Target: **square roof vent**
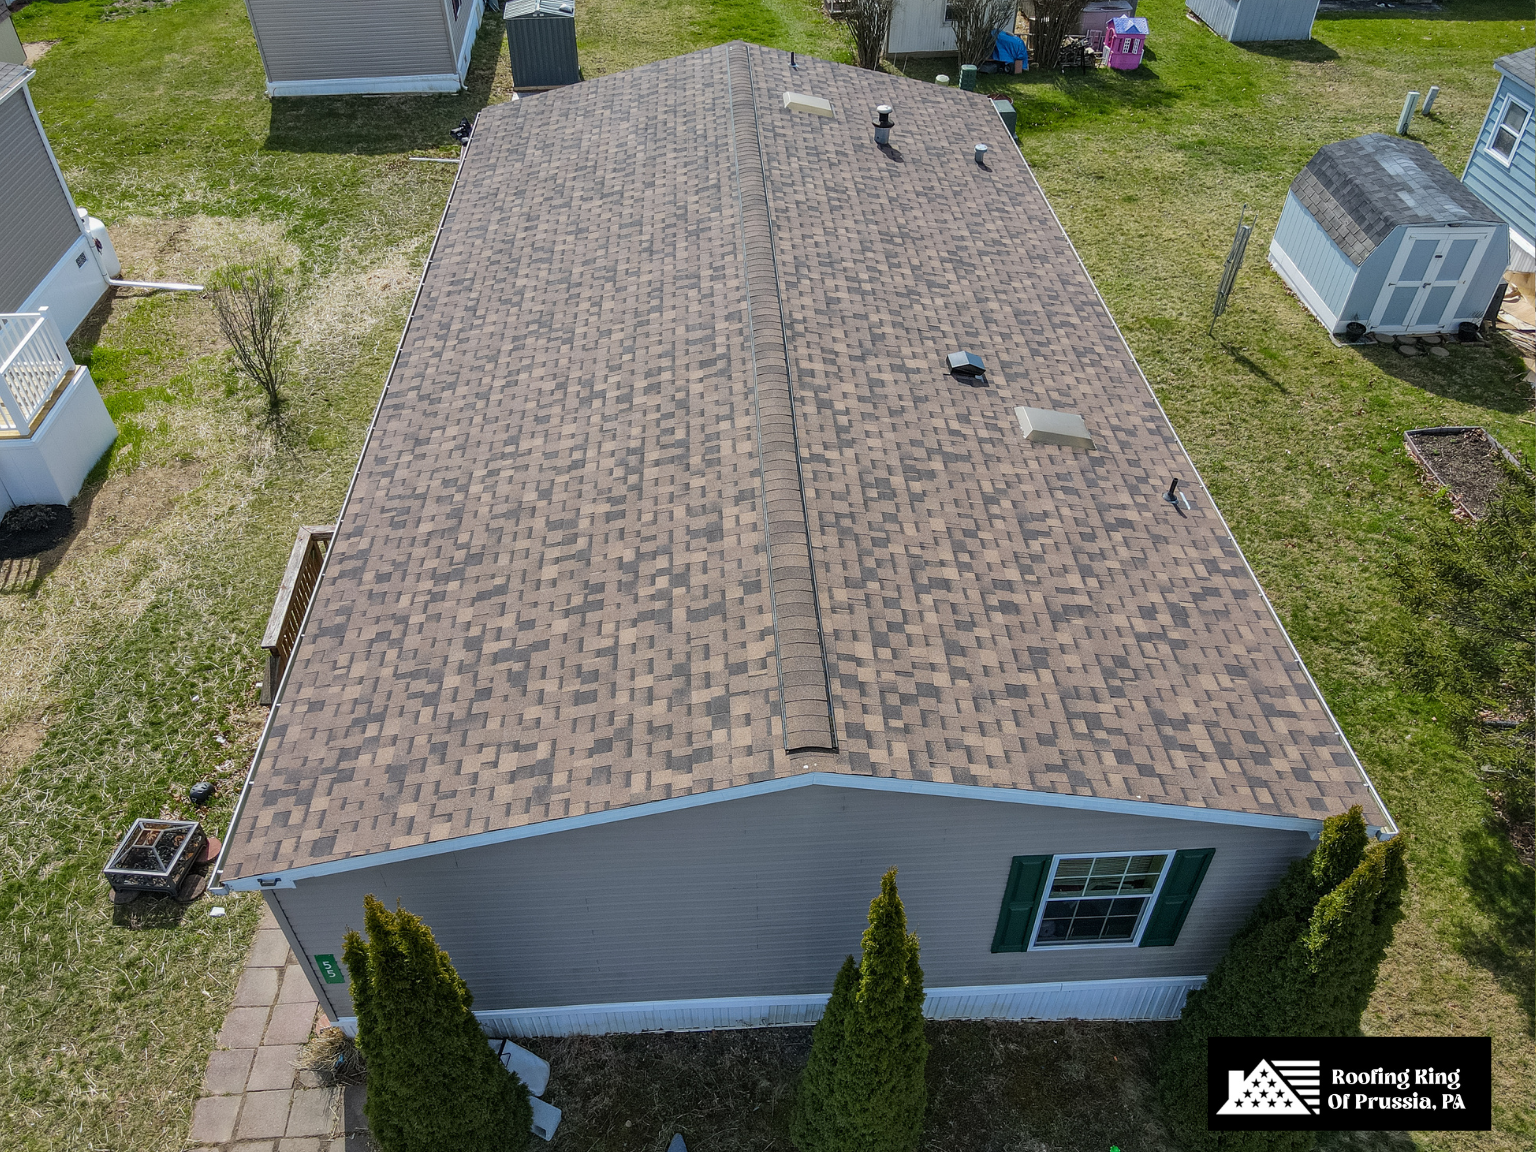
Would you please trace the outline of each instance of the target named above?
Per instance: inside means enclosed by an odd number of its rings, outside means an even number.
[[[1027,439],[1033,442],[1059,445],[1087,450],[1095,449],[1095,444],[1083,420],[1078,414],[1020,406],[1016,412]]]
[[[827,100],[808,95],[791,92],[784,92],[783,97],[783,106],[785,110],[804,112],[823,117],[834,117],[833,105]]]

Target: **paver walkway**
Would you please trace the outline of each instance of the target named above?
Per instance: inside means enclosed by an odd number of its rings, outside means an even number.
[[[252,945],[236,993],[208,1062],[200,1099],[195,1106],[187,1147],[206,1152],[361,1152],[371,1147],[359,1106],[359,1094],[318,1086],[312,1073],[298,1073],[295,1065],[302,1047],[316,1029],[330,1026],[268,908]]]

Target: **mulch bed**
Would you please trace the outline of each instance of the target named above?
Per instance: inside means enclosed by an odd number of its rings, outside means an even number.
[[[0,520],[0,560],[21,558],[36,555],[54,548],[68,537],[74,526],[72,510],[66,505],[23,505],[12,508]]]
[[[1503,449],[1483,428],[1455,428],[1414,429],[1405,434],[1410,453],[1428,473],[1437,486],[1446,488],[1459,508],[1474,519],[1480,519],[1486,512],[1488,504],[1504,481],[1508,457]]]

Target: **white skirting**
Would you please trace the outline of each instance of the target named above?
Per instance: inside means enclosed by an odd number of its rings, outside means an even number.
[[[12,504],[68,504],[78,493],[86,476],[115,440],[117,432],[87,368],[80,366],[36,432],[28,438],[0,439],[0,497]]]
[[[487,1034],[500,1037],[521,1037],[668,1031],[694,1031],[813,1024],[822,1016],[828,994],[637,1002],[485,1011],[475,1013]],[[929,1019],[1043,1019],[1167,1020],[1178,1017],[1188,992],[1205,984],[1205,976],[1175,977],[938,988],[928,989],[923,1012]],[[356,1032],[356,1019],[348,1016],[337,1021],[349,1035]]]
[[[1341,328],[1338,316],[1330,310],[1310,283],[1276,241],[1272,240],[1268,255],[1271,266],[1312,313],[1331,333]]]
[[[110,287],[86,239],[83,235],[66,252],[16,311],[20,313],[36,312],[44,306],[61,333],[68,339]]]
[[[266,86],[268,97],[276,97],[364,94],[375,95],[407,93],[458,92],[462,86],[459,75],[450,73],[403,76],[315,79],[309,80],[268,82]]]

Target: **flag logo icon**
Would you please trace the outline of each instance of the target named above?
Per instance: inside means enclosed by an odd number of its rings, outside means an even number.
[[[1320,1108],[1320,1060],[1263,1060],[1249,1073],[1239,1069],[1228,1071],[1228,1098],[1218,1110],[1217,1115],[1288,1115],[1303,1116],[1319,1114]]]

